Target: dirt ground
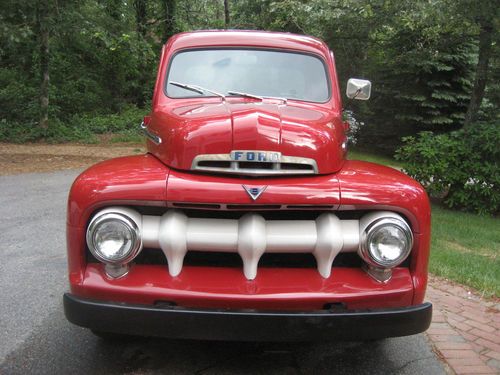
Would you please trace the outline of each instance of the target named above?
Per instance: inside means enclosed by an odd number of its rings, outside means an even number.
[[[89,145],[85,144],[45,144],[38,143],[28,144],[20,144],[0,143],[0,175],[7,175],[37,172],[44,172],[69,169],[78,169],[87,167],[97,162],[108,159],[121,156],[140,154],[145,152],[145,144],[125,144],[115,143],[93,144]]]

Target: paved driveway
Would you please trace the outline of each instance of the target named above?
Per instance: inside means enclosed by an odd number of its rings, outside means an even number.
[[[66,288],[66,268],[64,227],[67,192],[78,172],[64,171],[51,173],[0,176],[0,238],[2,261],[0,265],[0,374],[56,374],[123,373],[150,374],[159,373],[186,374],[365,374],[445,374],[442,364],[432,351],[424,335],[362,343],[291,344],[206,342],[148,339],[110,344],[102,342],[86,330],[69,324],[63,316],[61,298]]]

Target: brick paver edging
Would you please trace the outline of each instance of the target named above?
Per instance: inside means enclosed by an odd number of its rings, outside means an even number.
[[[486,301],[463,287],[435,277],[430,277],[427,292],[427,299],[433,303],[433,319],[427,334],[435,349],[456,375],[466,374],[500,374],[500,303]]]

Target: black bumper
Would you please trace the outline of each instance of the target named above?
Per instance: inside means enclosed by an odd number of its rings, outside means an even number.
[[[433,306],[429,303],[403,308],[363,311],[334,312],[330,311],[293,312],[269,312],[250,310],[204,310],[175,307],[161,307],[87,300],[68,294],[64,294],[64,308],[67,319],[77,325],[99,331],[120,333],[144,336],[156,336],[173,338],[217,340],[261,341],[302,341],[325,340],[367,340],[416,334],[425,331],[430,325]]]

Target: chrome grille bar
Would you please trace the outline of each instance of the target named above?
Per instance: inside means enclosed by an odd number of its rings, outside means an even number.
[[[258,262],[264,252],[277,253],[312,253],[316,258],[319,273],[325,278],[329,277],[334,258],[341,251],[357,251],[359,242],[359,226],[357,220],[340,220],[332,213],[324,213],[315,220],[265,220],[261,215],[254,213],[245,214],[239,220],[227,219],[188,218],[184,213],[176,210],[170,210],[160,217],[144,215],[142,219],[143,233],[143,243],[145,247],[161,248],[167,258],[170,274],[175,277],[181,272],[183,259],[187,251],[238,252],[242,258],[245,277],[250,280],[256,278]]]
[[[248,175],[281,175],[286,174],[290,175],[305,174],[317,174],[318,170],[316,162],[314,159],[299,157],[285,156],[281,156],[279,161],[237,161],[233,160],[230,154],[206,154],[196,156],[193,160],[191,169],[199,171]]]
[[[250,280],[256,278],[259,260],[263,253],[312,253],[316,259],[318,271],[323,278],[329,278],[334,259],[339,252],[356,252],[359,246],[359,220],[340,220],[335,214],[327,212],[320,214],[316,220],[267,220],[259,214],[250,212],[237,219],[190,218],[180,210],[170,209],[161,216],[141,215],[134,210],[134,220],[139,228],[143,247],[161,249],[166,257],[170,275],[177,276],[182,270],[184,257],[188,251],[229,252],[238,252],[243,262],[243,271],[246,278]],[[122,212],[130,217],[131,208],[109,207],[100,212]]]

